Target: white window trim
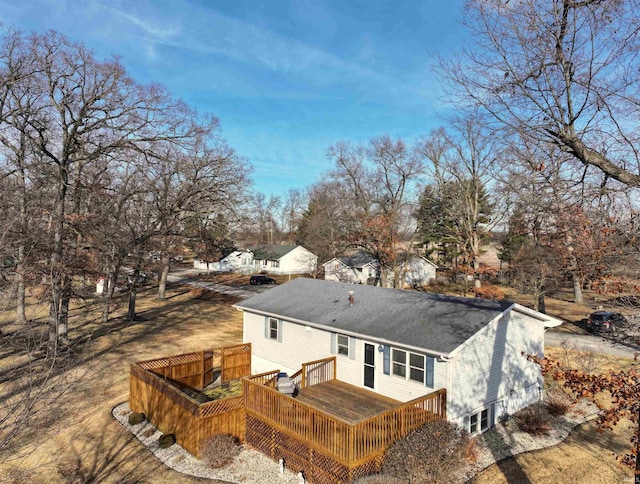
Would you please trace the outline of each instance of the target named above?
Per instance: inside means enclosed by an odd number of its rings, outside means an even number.
[[[492,427],[491,418],[491,406],[488,406],[477,411],[469,415],[468,420],[468,426],[467,430],[470,435],[478,435],[487,431]],[[486,417],[486,424],[483,428],[483,421]],[[475,423],[473,421],[475,417]]]
[[[340,334],[336,334],[336,353],[341,356],[350,357],[350,341],[351,337],[346,335]],[[339,343],[341,338],[346,338],[346,344]]]
[[[426,375],[427,371],[426,366],[426,355],[392,347],[391,350],[391,375],[409,381],[426,385]],[[411,366],[411,356],[420,357],[422,361],[422,367]],[[411,377],[411,370],[414,369],[421,371],[422,375],[422,380],[417,380]],[[400,362],[395,359],[396,353],[404,353],[405,357],[404,362]],[[404,368],[404,376],[396,372],[396,367],[400,367]]]
[[[408,368],[407,369],[407,379],[412,381],[419,382],[423,385],[425,385],[426,373],[426,359],[425,355],[414,353],[409,352],[407,364]],[[422,362],[422,367],[419,367],[411,365],[411,356],[415,356],[420,358]],[[411,377],[411,370],[414,369],[422,372],[422,380],[417,380]]]
[[[279,340],[278,336],[279,330],[279,320],[276,318],[269,318],[268,322],[269,326],[269,339],[278,341]],[[274,329],[275,331],[275,338],[273,335]],[[275,324],[275,328],[274,327],[274,322]]]
[[[405,350],[402,350],[398,348],[391,348],[391,375],[401,378],[405,380],[407,379],[407,356],[409,352]],[[395,357],[397,353],[404,353],[404,362],[398,361]],[[404,368],[404,375],[396,373],[396,367],[400,368]]]

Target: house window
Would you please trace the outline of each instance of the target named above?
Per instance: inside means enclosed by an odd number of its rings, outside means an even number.
[[[336,343],[337,349],[337,353],[342,355],[349,356],[349,337],[344,335],[337,335]]]
[[[393,374],[406,378],[406,352],[398,349],[393,349],[392,356],[392,370]]]
[[[434,388],[434,364],[435,362],[433,357],[394,348],[382,346],[383,356],[383,372],[387,375],[392,374],[408,380],[412,380],[421,383],[430,388]]]
[[[470,415],[469,420],[469,433],[473,435],[486,431],[489,427],[489,413],[490,409],[486,408],[479,412],[474,414]]]
[[[269,318],[269,338],[272,339],[278,340],[278,320],[274,318]]]
[[[425,356],[417,354],[410,353],[410,357],[409,361],[410,365],[409,375],[409,379],[417,381],[421,383],[425,383]]]

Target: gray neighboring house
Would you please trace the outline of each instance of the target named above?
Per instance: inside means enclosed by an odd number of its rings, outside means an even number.
[[[337,355],[337,379],[406,402],[445,387],[447,394],[447,418],[464,427],[472,434],[480,433],[492,427],[501,415],[514,413],[542,398],[542,377],[539,367],[525,358],[522,353],[543,356],[545,328],[561,325],[561,321],[512,302],[467,298],[310,279],[299,278],[238,303],[234,306],[243,311],[243,342],[252,344],[252,370],[254,374],[278,369],[294,374],[303,363]]]

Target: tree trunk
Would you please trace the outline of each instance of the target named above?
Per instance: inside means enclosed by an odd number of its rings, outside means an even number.
[[[574,303],[583,303],[582,282],[580,277],[578,273],[574,272],[572,276],[574,295]]]
[[[134,321],[137,317],[136,312],[137,285],[137,284],[133,283],[131,287],[129,292],[129,296],[128,311],[127,316],[130,321]]]
[[[170,263],[170,259],[168,255],[164,255],[162,259],[162,268],[160,277],[158,294],[157,299],[162,301],[166,299],[165,293],[166,291],[166,287],[169,270]]]
[[[69,345],[68,332],[69,308],[71,292],[71,278],[65,277],[62,294],[59,313],[57,333],[58,333],[58,341],[59,345],[65,346]]]
[[[136,304],[138,287],[138,283],[140,276],[140,266],[138,265],[134,270],[134,272],[130,281],[129,300],[127,317],[131,321],[137,320],[136,309]]]
[[[20,255],[24,252],[24,248],[21,246],[18,251],[18,256],[19,262],[16,268],[17,287],[16,302],[16,307],[17,319],[19,323],[24,323],[27,321],[25,303],[26,293],[26,289],[24,273],[25,267],[23,261],[24,257]]]
[[[49,330],[49,345],[52,350],[57,350],[57,327],[59,320],[60,303],[62,298],[62,275],[65,217],[65,201],[67,196],[68,184],[68,164],[64,162],[60,162],[58,170],[58,179],[57,196],[52,216],[52,220],[54,229],[50,274],[51,294]]]
[[[541,291],[538,296],[537,299],[537,311],[542,312],[540,313],[546,314],[546,310],[545,295],[544,291]]]

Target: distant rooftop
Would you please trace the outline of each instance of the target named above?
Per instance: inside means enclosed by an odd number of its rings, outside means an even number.
[[[298,246],[295,245],[259,245],[257,246],[249,247],[249,249],[254,255],[254,259],[267,260],[278,260],[293,250]]]

